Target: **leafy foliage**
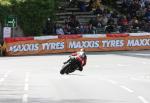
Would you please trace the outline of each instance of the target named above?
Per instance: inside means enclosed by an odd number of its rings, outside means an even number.
[[[26,36],[37,35],[41,34],[42,32],[43,27],[44,23],[48,17],[49,17],[53,18],[54,16],[53,15],[55,11],[56,0],[1,0],[4,2],[0,2],[0,21],[3,25],[5,18],[9,15],[13,15],[17,17],[18,23],[21,27],[26,35]]]

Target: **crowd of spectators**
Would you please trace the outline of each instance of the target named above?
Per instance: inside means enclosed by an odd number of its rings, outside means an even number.
[[[143,31],[150,32],[150,0],[120,0],[121,2],[121,8],[119,9],[121,13],[122,12],[125,16],[126,14],[127,23],[126,27],[130,27],[130,29],[136,29],[138,31]]]
[[[47,27],[46,27],[45,34],[62,34],[60,35],[69,34],[87,34],[106,33],[116,33],[135,32],[150,32],[150,0],[119,0],[121,3],[121,8],[119,8],[119,10],[110,9],[108,6],[107,8],[103,6],[103,0],[71,0],[69,6],[73,7],[75,3],[80,10],[80,12],[92,12],[92,15],[95,15],[95,17],[92,17],[89,21],[88,23],[84,24],[79,22],[79,21],[76,17],[76,15],[71,15],[65,20],[65,24],[64,25],[56,23],[51,23],[50,24],[50,20],[48,20],[49,23],[46,24]],[[99,30],[103,32],[98,32]],[[47,30],[50,32],[46,32]]]

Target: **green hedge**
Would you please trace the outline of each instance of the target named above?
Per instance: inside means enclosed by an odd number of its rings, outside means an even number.
[[[20,25],[27,37],[28,36],[37,35],[42,34],[42,31],[44,24],[48,17],[52,17],[50,18],[54,19],[54,15],[56,6],[57,0],[3,0],[5,1],[9,1],[5,4],[0,3],[0,21],[3,25],[4,24],[5,18],[10,15],[12,15],[16,16],[18,21],[18,25]]]

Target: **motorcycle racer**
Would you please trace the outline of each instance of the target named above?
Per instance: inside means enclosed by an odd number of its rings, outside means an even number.
[[[85,66],[87,61],[87,55],[86,57],[85,49],[83,48],[81,49],[79,50],[81,51],[76,52],[71,54],[71,58],[72,57],[79,61],[78,64],[78,70],[81,71],[83,70],[83,66]],[[69,60],[65,62],[64,63],[64,64],[68,62]]]

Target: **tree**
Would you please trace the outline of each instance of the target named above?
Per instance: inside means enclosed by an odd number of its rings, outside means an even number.
[[[21,27],[23,29],[24,33],[26,36],[39,35],[42,33],[42,29],[44,25],[43,25],[44,23],[47,19],[49,17],[53,18],[54,16],[55,9],[57,0],[2,0],[6,2],[6,4],[4,3],[2,4],[1,2],[0,7],[0,12],[3,14],[0,14],[0,18],[4,19],[2,20],[3,24],[4,22],[5,17],[6,17],[11,14],[11,15],[15,15],[17,17],[18,23]]]

